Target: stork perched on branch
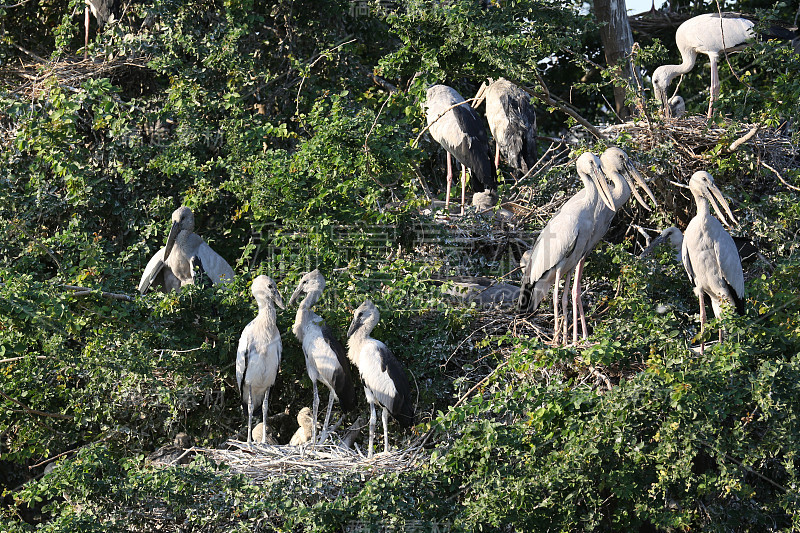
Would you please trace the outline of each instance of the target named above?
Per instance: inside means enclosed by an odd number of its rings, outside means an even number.
[[[536,139],[536,116],[530,95],[513,83],[501,77],[496,81],[489,80],[489,85],[482,84],[475,98],[473,107],[477,108],[485,99],[487,121],[496,144],[495,167],[499,167],[501,153],[511,166],[523,174],[527,173],[537,160]]]
[[[702,336],[706,319],[705,300],[710,300],[715,316],[720,318],[722,301],[733,304],[738,315],[744,315],[744,276],[737,248],[732,238],[719,221],[710,213],[709,202],[723,221],[727,214],[732,224],[737,224],[728,204],[715,184],[711,175],[706,170],[693,173],[688,186],[694,197],[697,208],[697,214],[690,222],[685,231],[681,250],[681,259],[699,300],[701,325],[701,354],[704,350],[704,342]],[[719,335],[720,342],[724,339],[721,329]]]
[[[327,434],[333,404],[335,399],[339,400],[342,411],[347,412],[355,408],[355,391],[345,350],[342,344],[335,338],[331,329],[324,323],[322,318],[311,310],[321,296],[325,286],[325,279],[317,269],[304,275],[288,302],[291,307],[303,292],[306,295],[299,306],[293,328],[293,332],[302,345],[308,374],[312,382],[313,390],[313,409],[312,442],[317,443],[317,427],[319,400],[317,381],[321,381],[330,391],[327,410],[322,432],[323,437]]]
[[[550,287],[554,286],[554,344],[558,343],[560,332],[558,309],[558,297],[559,283],[562,275],[566,275],[562,306],[566,311],[567,303],[567,290],[571,277],[571,273],[583,256],[593,235],[596,204],[601,201],[612,210],[616,210],[608,185],[602,172],[599,157],[587,151],[576,160],[576,169],[585,187],[570,198],[542,229],[533,247],[525,256],[525,265],[517,308],[522,312],[534,312],[549,291]]]
[[[447,187],[445,203],[445,209],[449,210],[450,191],[453,176],[451,156],[455,158],[462,166],[461,212],[463,215],[466,190],[466,172],[469,167],[472,188],[475,193],[486,193],[496,202],[497,180],[496,169],[492,166],[488,153],[488,137],[483,124],[475,111],[456,90],[446,85],[434,85],[427,90],[425,108],[430,135],[447,151]]]
[[[268,276],[260,275],[253,282],[251,291],[257,302],[259,310],[257,316],[246,326],[241,335],[237,351],[236,366],[236,376],[244,413],[248,420],[248,443],[252,442],[252,419],[257,405],[261,406],[263,428],[261,442],[265,442],[266,434],[267,410],[270,389],[275,383],[281,359],[282,347],[280,333],[276,325],[276,316],[275,305],[284,310],[283,301],[274,281]]]
[[[683,22],[677,29],[675,39],[681,55],[682,63],[677,65],[664,65],[657,68],[652,75],[655,96],[661,105],[665,116],[670,116],[674,108],[669,102],[668,89],[671,82],[676,76],[688,73],[694,67],[698,54],[704,54],[709,57],[711,74],[710,95],[708,117],[712,118],[713,104],[718,99],[720,85],[718,67],[720,55],[739,51],[748,46],[750,40],[756,37],[754,29],[757,19],[740,13],[723,12],[702,14]],[[762,37],[789,40],[797,38],[796,28],[793,30],[772,24]]]
[[[165,291],[178,290],[182,285],[192,284],[194,280],[193,257],[196,257],[194,266],[200,265],[203,271],[213,284],[229,282],[234,278],[234,272],[230,265],[205,242],[201,237],[194,233],[194,216],[190,208],[183,206],[172,212],[172,226],[165,246],[158,251],[149,261],[142,276],[138,289],[144,295],[151,286],[161,286]]]
[[[374,450],[374,437],[376,421],[376,404],[382,408],[382,420],[384,432],[384,451],[389,451],[388,428],[388,418],[390,413],[404,429],[414,424],[414,409],[409,381],[401,365],[384,343],[371,337],[370,334],[380,319],[379,311],[369,299],[354,311],[354,317],[348,331],[348,357],[359,370],[363,381],[367,400],[370,405],[369,448],[368,457],[372,457]]]

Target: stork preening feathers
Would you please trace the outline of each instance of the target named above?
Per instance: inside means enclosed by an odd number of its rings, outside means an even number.
[[[486,103],[486,116],[496,147],[494,165],[498,169],[501,154],[509,164],[524,175],[532,168],[537,159],[536,140],[536,117],[530,94],[503,77],[495,81],[489,80],[489,85],[482,84],[475,98],[473,107],[477,108],[485,99]]]
[[[566,275],[563,308],[566,309],[566,289],[571,278],[571,273],[585,253],[594,233],[596,204],[601,201],[612,211],[616,210],[608,185],[602,172],[600,159],[587,151],[576,160],[576,169],[585,187],[570,198],[542,229],[531,251],[527,254],[518,303],[518,309],[523,312],[534,312],[549,291],[550,287],[554,286],[554,344],[558,342],[560,331],[558,316],[558,287],[562,275]]]
[[[325,279],[317,269],[303,276],[289,301],[290,307],[302,293],[306,295],[299,306],[293,328],[293,332],[302,345],[308,374],[312,382],[313,390],[313,410],[312,443],[316,443],[319,400],[317,381],[321,381],[330,391],[327,410],[322,432],[323,438],[327,433],[334,399],[338,399],[343,412],[349,411],[355,407],[355,391],[345,350],[343,346],[334,336],[330,328],[324,323],[322,318],[311,310],[321,296],[325,286]]]
[[[354,317],[348,331],[348,358],[358,368],[364,384],[365,395],[370,406],[369,444],[368,457],[372,457],[374,452],[374,437],[376,421],[376,405],[382,407],[382,420],[384,432],[384,451],[389,451],[388,430],[388,418],[390,413],[404,429],[413,425],[415,416],[409,381],[401,365],[384,343],[371,337],[370,334],[380,319],[379,311],[369,299],[354,311]]]
[[[178,290],[181,286],[193,283],[193,257],[196,257],[195,263],[199,262],[204,272],[213,284],[223,283],[233,280],[234,274],[232,267],[204,241],[201,237],[194,233],[194,216],[190,208],[183,206],[172,212],[172,226],[165,246],[158,251],[149,261],[142,276],[138,289],[141,294],[145,294],[151,286],[161,286],[165,291]]]
[[[474,110],[457,91],[446,85],[434,85],[427,90],[425,108],[428,125],[431,137],[447,151],[447,187],[445,203],[445,209],[449,210],[450,190],[453,175],[451,157],[455,158],[462,166],[462,180],[461,213],[463,214],[466,186],[466,169],[470,168],[471,184],[474,193],[487,193],[492,200],[496,202],[497,186],[496,169],[491,163],[488,153],[488,138],[483,123]]]
[[[252,419],[257,406],[261,406],[263,428],[261,442],[265,443],[266,433],[267,410],[270,389],[274,385],[281,360],[282,346],[280,333],[277,327],[275,305],[284,310],[284,304],[274,281],[268,276],[260,275],[253,282],[251,291],[258,305],[258,314],[244,329],[241,335],[237,351],[236,366],[237,385],[241,396],[243,411],[248,420],[247,443],[252,442]]]
[[[704,54],[709,57],[711,74],[710,95],[708,117],[712,117],[713,105],[719,94],[720,84],[719,80],[718,63],[721,55],[741,50],[748,45],[748,41],[756,37],[754,30],[755,18],[737,13],[722,12],[702,14],[683,22],[677,29],[675,39],[681,55],[681,64],[660,66],[653,72],[652,79],[655,96],[661,105],[665,116],[669,116],[675,108],[669,103],[668,89],[671,82],[676,76],[688,73],[694,67],[698,54]],[[773,25],[765,36],[788,40],[796,38],[796,33],[792,30]]]
[[[744,316],[744,278],[740,258],[734,241],[717,218],[710,213],[710,203],[720,218],[724,220],[726,214],[732,224],[737,224],[728,204],[715,184],[711,175],[703,170],[693,173],[689,183],[697,208],[697,214],[690,222],[685,231],[681,250],[681,259],[699,300],[701,325],[701,339],[706,319],[705,300],[709,299],[716,317],[720,317],[722,301],[733,304],[737,313]],[[704,349],[704,341],[701,340],[701,353]],[[721,342],[723,335],[721,329],[719,335]]]

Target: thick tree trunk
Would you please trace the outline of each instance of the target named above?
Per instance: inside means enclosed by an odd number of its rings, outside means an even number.
[[[616,65],[619,61],[630,56],[633,44],[632,34],[627,16],[625,0],[594,0],[594,6],[595,16],[603,25],[600,30],[601,38],[605,53],[606,61],[609,67]],[[632,110],[625,103],[626,87],[615,87],[614,92],[616,113],[624,119],[632,115]],[[622,77],[628,80],[632,87],[637,88],[631,61],[627,59],[621,73]]]

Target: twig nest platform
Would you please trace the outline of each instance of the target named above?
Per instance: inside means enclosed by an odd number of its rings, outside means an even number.
[[[272,480],[277,476],[305,473],[309,475],[339,473],[361,473],[369,476],[392,472],[397,472],[418,467],[425,458],[424,449],[415,446],[400,450],[393,450],[387,453],[378,453],[370,459],[356,451],[333,444],[294,446],[253,443],[249,445],[244,441],[230,440],[224,444],[225,449],[197,449],[214,462],[227,465],[232,472],[245,475],[257,483]]]

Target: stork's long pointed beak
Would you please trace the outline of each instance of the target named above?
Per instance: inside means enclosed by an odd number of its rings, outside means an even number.
[[[172,226],[168,235],[167,240],[165,247],[163,260],[166,261],[175,243],[177,236],[180,231],[178,222],[173,222]]]
[[[665,118],[672,118],[672,110],[669,104],[669,99],[666,92],[654,87],[654,91],[657,97],[661,104],[663,114]]]
[[[738,224],[738,223],[731,210],[728,203],[723,196],[720,190],[714,185],[708,188],[710,192],[709,199],[718,215],[724,222],[726,221],[725,216],[727,216],[730,223],[727,225],[732,226]],[[724,210],[724,214],[720,207],[721,205]]]
[[[285,310],[285,308],[283,300],[280,294],[276,288],[274,291],[273,298],[274,302],[280,309]]]
[[[361,327],[362,323],[363,323],[361,319],[355,316],[349,327],[347,332],[347,336],[348,338],[352,336],[355,331]]]
[[[301,290],[300,286],[298,286],[292,294],[288,302],[288,306],[293,306],[300,295],[302,291]]]
[[[472,107],[476,109],[482,104],[485,99],[485,92],[488,87],[484,81],[480,87],[474,98],[472,103]]]
[[[653,211],[646,203],[642,197],[638,192],[634,184],[641,187],[653,202],[657,208],[658,204],[654,195],[641,175],[635,167],[631,164],[627,162],[625,170],[627,174],[635,182],[631,186],[631,190],[638,203],[644,207],[648,211]]]
[[[652,254],[656,247],[665,242],[668,238],[667,234],[662,233],[651,241],[650,243],[639,255],[640,258],[648,257]]]
[[[590,175],[597,189],[599,195],[602,200],[612,211],[616,212],[616,208],[605,175],[599,167],[593,167],[590,173]]]

